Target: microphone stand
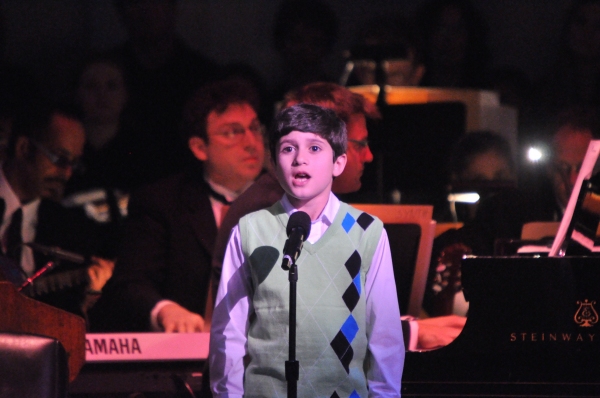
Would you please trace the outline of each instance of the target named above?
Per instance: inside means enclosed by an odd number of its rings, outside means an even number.
[[[294,259],[289,269],[288,277],[290,288],[290,294],[289,303],[290,307],[289,314],[289,360],[285,362],[285,373],[287,384],[287,396],[290,398],[297,398],[297,384],[299,377],[299,363],[296,359],[296,317],[297,279],[298,281],[297,266]]]

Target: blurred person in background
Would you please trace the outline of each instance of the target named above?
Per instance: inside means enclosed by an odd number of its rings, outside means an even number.
[[[394,86],[418,86],[425,72],[423,55],[419,45],[415,29],[410,20],[401,15],[377,17],[368,22],[358,33],[354,44],[350,50],[349,56],[353,66],[345,86],[359,85],[384,84]],[[382,70],[378,72],[378,63]]]
[[[430,0],[423,4],[418,11],[417,20],[425,56],[426,73],[423,78],[422,85],[430,87],[482,88],[488,87],[488,69],[490,61],[490,52],[487,41],[488,29],[486,24],[476,7],[470,0]]]
[[[12,132],[8,143],[6,159],[0,171],[0,206],[1,214],[0,235],[2,239],[3,256],[10,259],[18,271],[18,276],[24,280],[43,268],[48,262],[62,260],[50,253],[28,244],[42,245],[46,247],[55,247],[79,254],[84,261],[61,261],[60,266],[46,273],[43,277],[54,278],[65,277],[54,283],[44,285],[42,276],[36,280],[36,286],[49,286],[44,295],[36,296],[37,290],[32,291],[32,295],[47,303],[83,316],[99,296],[104,285],[113,273],[114,261],[102,258],[111,251],[105,245],[96,225],[77,209],[67,209],[56,201],[61,198],[68,181],[76,170],[83,152],[85,137],[82,124],[75,116],[57,107],[32,99],[28,107],[12,118]]]
[[[141,184],[150,182],[182,169],[185,165],[188,153],[186,146],[178,137],[178,129],[181,113],[185,102],[196,89],[203,84],[215,79],[219,72],[217,65],[206,57],[191,49],[179,35],[176,30],[176,17],[178,0],[113,0],[114,4],[129,37],[125,44],[110,51],[110,55],[121,60],[127,79],[129,93],[128,106],[130,115],[143,133],[144,144],[138,148],[143,149],[143,164],[139,171],[144,173],[138,178]]]
[[[449,177],[447,190],[449,194],[466,193],[477,193],[481,201],[503,189],[516,188],[517,184],[517,175],[514,156],[509,142],[499,134],[489,131],[475,131],[466,134],[456,142],[450,153],[448,164],[448,171]],[[457,203],[450,200],[446,202],[449,206],[442,209],[436,209],[435,219],[439,222],[449,221],[454,222],[463,222],[473,219],[477,208],[477,203]]]
[[[337,80],[327,72],[325,65],[326,60],[332,53],[338,34],[338,22],[335,13],[328,4],[320,0],[294,0],[282,2],[276,14],[273,29],[273,45],[280,58],[282,74],[271,96],[274,103],[283,99],[284,94],[290,90],[299,88],[311,82],[332,82]]]
[[[574,0],[566,14],[561,36],[556,46],[558,50],[556,62],[541,81],[535,97],[537,123],[544,123],[545,119],[551,118],[566,107],[579,105],[588,106],[600,106],[600,0]]]
[[[101,300],[94,309],[91,322],[97,329],[115,331],[199,332],[205,330],[205,309],[209,287],[214,243],[218,230],[231,202],[249,187],[262,171],[264,163],[263,127],[256,113],[259,108],[258,95],[251,84],[244,80],[228,79],[207,84],[199,89],[187,103],[183,114],[182,133],[195,160],[185,170],[138,189],[131,194],[115,272]]]

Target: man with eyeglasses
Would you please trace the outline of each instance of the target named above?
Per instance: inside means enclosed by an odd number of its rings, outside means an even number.
[[[187,170],[142,188],[131,195],[117,266],[98,313],[98,330],[195,332],[204,330],[204,314],[209,283],[214,242],[222,219],[231,202],[250,186],[263,169],[264,155],[263,129],[257,115],[258,97],[252,86],[243,80],[230,79],[211,83],[199,89],[186,104],[183,117],[182,132],[193,158]]]
[[[102,246],[102,237],[96,225],[79,210],[65,208],[57,202],[62,196],[66,184],[78,166],[85,140],[84,130],[81,124],[73,115],[40,101],[33,100],[25,110],[16,114],[12,120],[12,130],[7,149],[7,156],[0,171],[0,236],[2,240],[2,255],[16,265],[21,278],[30,277],[50,260],[56,260],[50,254],[32,250],[27,244],[32,243],[49,247],[57,247],[86,256],[108,254],[107,248]],[[82,271],[90,278],[90,283],[58,291],[38,298],[48,303],[81,315],[87,310],[112,272],[113,261],[93,257],[91,263],[85,263]],[[80,269],[83,265],[61,262],[59,267],[49,272],[56,274],[68,270]]]

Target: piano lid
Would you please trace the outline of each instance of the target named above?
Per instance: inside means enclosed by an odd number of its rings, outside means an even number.
[[[403,396],[423,396],[430,393],[436,396],[463,396],[467,394],[502,396],[540,394],[535,396],[600,396],[600,329],[599,322],[600,302],[600,259],[591,257],[565,257],[543,258],[521,257],[467,257],[462,264],[462,281],[465,297],[470,302],[468,318],[462,333],[449,345],[440,349],[426,352],[407,352],[403,377]]]

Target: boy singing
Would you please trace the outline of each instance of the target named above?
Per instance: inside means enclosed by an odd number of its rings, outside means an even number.
[[[381,221],[338,200],[331,192],[332,180],[341,174],[346,163],[347,134],[345,124],[332,111],[315,105],[299,104],[282,110],[276,117],[271,131],[270,148],[278,179],[286,194],[272,207],[246,215],[232,231],[224,261],[212,323],[210,353],[211,388],[215,397],[273,397],[286,395],[285,363],[288,358],[289,287],[288,273],[281,269],[283,247],[287,238],[286,228],[290,215],[296,211],[305,211],[311,218],[310,234],[296,262],[298,269],[297,296],[297,358],[300,366],[298,397],[399,397],[404,357],[404,347],[388,238]]]

